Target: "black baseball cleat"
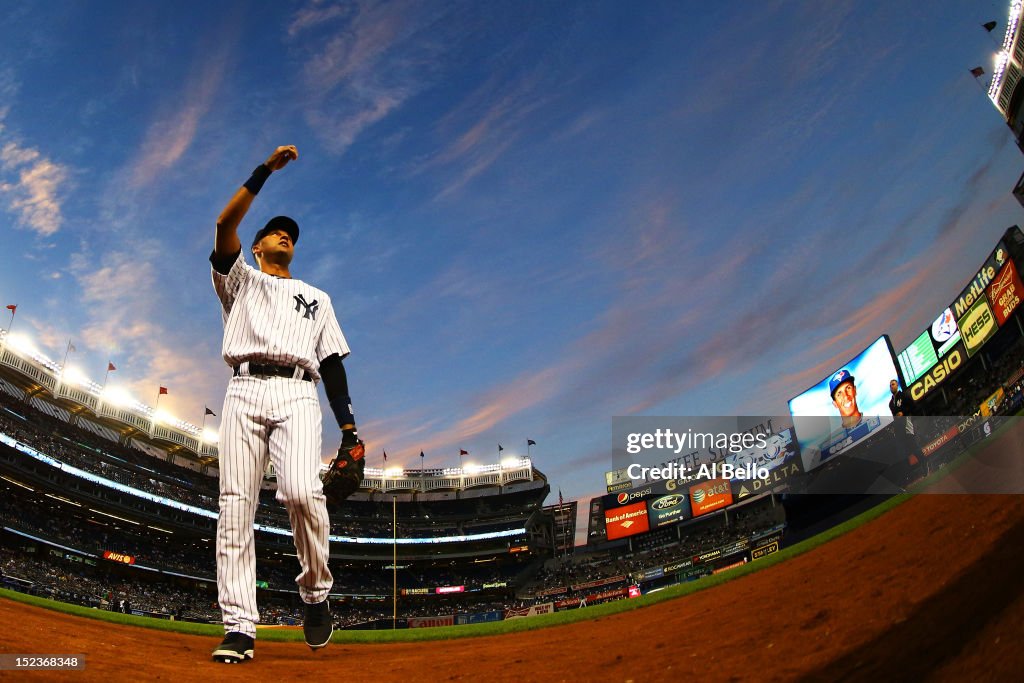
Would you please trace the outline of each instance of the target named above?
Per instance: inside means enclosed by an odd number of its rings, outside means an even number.
[[[305,604],[304,621],[303,626],[305,641],[308,646],[314,650],[327,646],[333,633],[333,621],[328,602],[325,600],[315,604]]]
[[[254,639],[248,635],[238,632],[231,632],[227,634],[222,642],[212,654],[213,659],[218,662],[231,664],[245,661],[254,657]]]

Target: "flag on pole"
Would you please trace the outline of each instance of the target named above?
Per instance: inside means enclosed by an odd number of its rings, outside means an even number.
[[[422,450],[419,455],[420,456],[422,460],[425,456],[425,455],[423,451]]]
[[[387,460],[387,456],[386,451],[382,449],[383,455],[383,459],[385,463]]]
[[[502,446],[499,443],[498,445],[498,452],[500,453],[504,450]]]
[[[75,346],[69,340],[68,352],[77,352],[77,350]]]
[[[208,415],[216,417],[216,415],[212,410],[207,407],[204,406],[205,410],[205,412],[204,416]]]
[[[8,305],[5,307],[12,312],[13,315],[16,311],[17,305]]]
[[[536,445],[536,443],[534,440],[530,439],[528,439],[527,442],[528,446]]]
[[[107,372],[116,371],[116,368],[113,363],[108,361],[108,365]]]
[[[990,21],[981,25],[986,31],[990,33],[997,27],[998,23],[995,21]]]
[[[559,487],[559,507],[563,506],[564,502],[564,501],[561,489]]]
[[[976,78],[981,77],[985,73],[983,68],[979,66],[971,69],[970,72],[972,76]]]
[[[460,449],[459,454],[461,456],[468,455],[469,453],[469,452],[463,449]]]
[[[159,388],[158,395],[166,395],[168,394],[168,390],[166,387],[160,386]]]

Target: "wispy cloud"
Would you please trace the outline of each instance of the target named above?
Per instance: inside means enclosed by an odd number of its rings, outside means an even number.
[[[374,442],[391,452],[390,457],[398,464],[407,463],[422,450],[430,458],[436,458],[438,453],[449,454],[466,447],[483,435],[493,434],[493,430],[503,422],[545,401],[562,389],[554,367],[533,371],[480,393],[463,397],[454,414],[470,413],[453,421],[438,417],[435,406],[419,407],[383,420],[369,421],[364,426],[366,432],[373,435]]]
[[[338,18],[346,17],[355,9],[354,5],[338,3],[328,3],[321,0],[315,0],[307,6],[297,10],[287,30],[289,38],[293,38],[302,32]]]
[[[214,357],[196,353],[179,336],[164,314],[165,299],[157,280],[155,261],[157,250],[156,244],[139,241],[134,252],[112,252],[99,257],[83,252],[72,258],[71,272],[76,277],[85,318],[76,336],[76,346],[87,347],[108,356],[122,372],[114,381],[122,381],[143,402],[152,403],[156,386],[167,386],[172,390],[163,406],[178,411],[183,419],[196,419],[195,406],[201,405],[222,390],[221,381],[210,372],[210,364],[202,361]]]
[[[127,165],[125,176],[130,186],[136,188],[148,185],[162,172],[176,164],[192,146],[202,121],[215,103],[217,94],[221,89],[230,56],[229,42],[221,45],[218,50],[204,53],[168,107],[148,127],[138,153]]]
[[[8,131],[3,121],[6,114],[4,109],[0,115],[0,169],[3,173],[0,183],[0,193],[7,198],[7,210],[17,216],[18,225],[33,231],[44,238],[59,232],[64,220],[62,206],[70,173],[67,167],[50,159],[37,148],[26,144]],[[6,90],[12,86],[3,86]]]
[[[306,57],[302,72],[308,122],[330,151],[340,155],[348,149],[362,132],[383,119],[412,97],[429,87],[434,80],[434,72],[446,46],[441,35],[450,17],[446,11],[439,12],[437,7],[400,2],[359,2],[339,8],[315,2],[297,11],[287,31],[293,41],[301,37]]]
[[[508,74],[498,73],[493,75],[439,122],[438,130],[443,139],[450,139],[441,150],[419,167],[418,172],[422,173],[438,167],[455,168],[455,174],[437,195],[440,200],[457,192],[496,163],[526,132],[524,125],[532,113],[542,108],[552,100],[552,91],[540,89],[542,78],[533,73],[510,80]]]

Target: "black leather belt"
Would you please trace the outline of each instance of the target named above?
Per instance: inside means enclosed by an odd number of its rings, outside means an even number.
[[[269,376],[289,378],[294,378],[295,374],[296,366],[287,366],[268,364],[266,365],[249,362],[249,376]],[[312,378],[308,371],[303,371],[301,379],[304,381],[312,381]],[[233,366],[233,376],[241,376],[240,366]]]

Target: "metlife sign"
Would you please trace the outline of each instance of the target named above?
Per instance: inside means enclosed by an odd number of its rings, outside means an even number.
[[[979,301],[986,300],[985,291],[1002,267],[1007,261],[1009,257],[1005,244],[1000,241],[985,263],[953,303],[952,310],[963,332],[963,320]],[[965,340],[969,353],[971,349],[971,344]]]

